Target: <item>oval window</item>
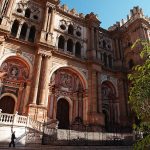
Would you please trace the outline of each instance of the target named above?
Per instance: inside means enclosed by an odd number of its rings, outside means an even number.
[[[22,9],[18,8],[17,11],[18,13],[22,13]]]
[[[38,20],[38,16],[36,15],[35,15],[32,17],[36,20]]]
[[[66,28],[66,26],[62,24],[61,26],[60,24],[60,28],[63,30],[67,29]]]
[[[76,35],[80,37],[81,36],[81,32],[79,30],[78,32],[77,30]]]

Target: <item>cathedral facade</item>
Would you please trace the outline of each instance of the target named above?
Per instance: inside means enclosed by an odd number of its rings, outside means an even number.
[[[144,15],[142,9],[138,7],[131,9],[127,19],[116,23],[107,30],[100,27],[101,22],[93,12],[86,15],[77,13],[75,9],[69,10],[66,5],[61,5],[59,0],[0,0],[0,71],[7,72],[6,77],[1,81],[0,96],[0,107],[3,113],[8,113],[12,114],[17,112],[21,115],[29,116],[36,120],[43,122],[47,122],[50,120],[59,120],[58,127],[62,129],[75,128],[76,122],[80,123],[80,126],[85,125],[91,126],[95,130],[99,130],[103,129],[108,130],[112,127],[127,127],[131,126],[133,120],[128,102],[128,84],[127,75],[131,70],[134,65],[141,63],[139,55],[140,46],[131,51],[131,46],[138,38],[147,40],[150,39],[150,19]]]

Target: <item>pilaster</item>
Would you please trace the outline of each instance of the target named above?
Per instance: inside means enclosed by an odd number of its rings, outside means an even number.
[[[29,81],[27,81],[25,90],[25,94],[23,107],[24,109],[23,110],[23,114],[25,114],[27,110],[25,109],[27,109],[27,105],[29,101],[29,98],[31,86],[31,82]]]
[[[100,85],[101,84],[100,81],[99,77],[100,75],[101,69],[98,65],[94,64],[91,64],[91,67],[88,69],[90,69],[89,74],[89,102],[88,107],[89,105],[88,109],[89,107],[88,114],[88,123],[93,125],[93,127],[98,128],[100,131],[103,125],[104,127],[104,115],[102,114],[102,110],[101,106],[102,108],[101,99],[101,94],[99,90],[101,88]]]
[[[4,46],[5,40],[4,36],[0,36],[0,57],[3,55],[4,51]]]
[[[23,107],[22,103],[23,105],[23,97],[24,87],[22,85],[19,89],[18,93],[18,97],[16,111],[20,114],[22,114]]]
[[[95,48],[94,44],[95,44],[94,38],[95,40],[94,35],[94,27],[91,27],[91,50],[94,50]]]

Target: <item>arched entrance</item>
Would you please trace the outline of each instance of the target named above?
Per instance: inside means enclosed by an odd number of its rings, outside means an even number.
[[[75,125],[76,126],[77,123],[80,123],[81,127],[83,124],[83,120],[86,120],[87,111],[87,107],[83,107],[85,106],[84,96],[85,88],[85,83],[83,79],[81,78],[80,73],[79,73],[74,70],[70,68],[64,67],[65,68],[62,67],[55,71],[51,77],[50,84],[50,91],[51,95],[49,97],[49,107],[50,105],[49,113],[49,117],[52,118],[56,119],[57,118],[59,122],[59,128],[61,128],[65,129],[69,128],[69,124],[73,129]],[[58,103],[57,101],[58,99]]]
[[[115,130],[119,127],[119,102],[117,101],[115,88],[114,87],[110,82],[106,81],[104,83],[103,81],[102,88],[102,110],[105,117],[105,127],[106,131],[110,131],[111,132]]]
[[[59,99],[59,101],[57,103],[57,112],[56,117],[59,122],[58,127],[60,129],[68,129],[69,127],[69,104],[67,100],[62,98],[63,99]]]
[[[8,96],[4,96],[0,101],[0,109],[2,109],[2,113],[6,113],[13,114],[14,113],[15,103],[14,99],[12,97]]]
[[[7,72],[6,78],[3,81],[3,89],[1,94],[6,94],[6,93],[14,95],[17,99],[15,101],[15,107],[16,105],[15,111],[18,111],[18,114],[23,114],[25,109],[24,110],[25,104],[26,96],[25,98],[26,86],[29,78],[30,72],[30,67],[28,63],[20,57],[10,56],[12,57],[9,57],[3,62],[1,66],[0,66],[2,71]],[[5,107],[3,108],[2,109],[2,110],[6,110],[6,108],[4,104],[2,104],[0,105]],[[7,97],[7,99],[11,99],[13,98]],[[14,113],[14,111],[10,110],[10,112]],[[12,106],[12,104],[9,105]],[[8,103],[10,103],[9,101]],[[10,109],[12,109],[11,107]]]

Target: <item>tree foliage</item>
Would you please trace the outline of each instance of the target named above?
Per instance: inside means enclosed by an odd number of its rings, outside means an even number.
[[[137,40],[133,47],[134,49],[137,45],[141,44],[143,48],[140,54],[140,55],[143,60],[143,64],[133,67],[133,71],[132,73],[128,75],[128,77],[131,82],[129,93],[129,102],[131,105],[131,107],[136,114],[139,120],[140,118],[141,122],[139,126],[134,126],[136,130],[143,132],[145,134],[143,139],[139,140],[137,144],[135,145],[135,149],[138,150],[146,149],[146,148],[150,143],[150,43],[145,41]]]

